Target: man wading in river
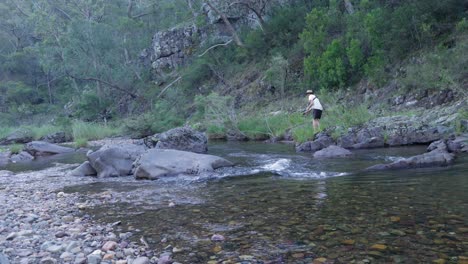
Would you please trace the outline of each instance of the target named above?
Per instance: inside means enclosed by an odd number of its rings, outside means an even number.
[[[311,90],[307,90],[306,93],[308,96],[308,102],[309,102],[306,109],[303,114],[305,115],[311,111],[312,111],[313,119],[313,128],[314,132],[318,130],[320,127],[320,121],[319,123],[322,114],[323,108],[319,100],[314,94],[315,93]]]

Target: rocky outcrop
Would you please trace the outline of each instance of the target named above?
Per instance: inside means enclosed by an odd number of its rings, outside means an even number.
[[[335,145],[332,145],[328,147],[318,151],[314,153],[313,157],[316,158],[327,158],[344,157],[352,155],[352,151],[351,153],[349,150],[339,147]]]
[[[117,147],[107,146],[102,147],[100,150],[94,152],[88,153],[87,157],[89,162],[92,167],[96,172],[98,177],[102,178],[107,177],[111,177],[126,176],[131,174],[133,168],[133,164],[136,159],[145,151],[145,146],[128,144],[126,145],[121,145]],[[83,165],[85,169],[86,165]]]
[[[149,179],[154,180],[162,177],[175,176],[180,174],[197,175],[203,172],[209,172],[221,167],[232,166],[232,163],[222,158],[210,155],[200,154],[189,152],[175,150],[161,149],[152,149],[141,156],[141,158],[136,162],[135,179]]]
[[[41,141],[34,141],[25,145],[25,150],[29,153],[34,156],[43,156],[68,153],[73,152],[75,152],[73,148],[64,147],[50,143]]]
[[[175,128],[160,134],[157,134],[149,138],[146,142],[149,147],[154,147],[158,149],[172,149],[185,151],[189,151],[199,153],[206,153],[208,149],[207,144],[207,137],[204,133],[196,131],[188,127],[178,127],[180,128]]]
[[[366,169],[366,171],[383,170],[409,169],[413,168],[434,167],[447,166],[453,163],[455,156],[453,153],[449,153],[447,145],[445,141],[439,141],[431,144],[429,148],[430,152],[419,155],[414,156],[404,159],[399,160],[392,163],[386,164],[380,164],[372,166]]]
[[[151,61],[152,67],[158,74],[165,72],[171,71],[185,64],[187,60],[193,52],[195,42],[199,32],[196,27],[191,26],[184,28],[177,28],[166,31],[158,32],[153,36],[153,44],[151,54]]]
[[[335,144],[334,140],[326,133],[323,132],[316,135],[315,140],[302,143],[303,144],[297,144],[296,147],[296,151],[299,152],[315,152],[328,147],[334,144]]]
[[[31,135],[32,134],[27,131],[23,130],[17,130],[12,133],[5,138],[1,139],[0,142],[1,145],[17,144],[21,144],[31,142],[33,139]]]
[[[205,3],[202,7],[203,12],[198,19],[204,19],[207,23],[201,27],[194,24],[188,26],[173,28],[168,30],[155,33],[152,40],[152,48],[143,50],[139,57],[144,61],[150,61],[151,66],[156,76],[156,81],[161,78],[164,82],[165,75],[185,64],[190,60],[195,50],[201,47],[218,43],[226,43],[231,37],[228,28],[218,14],[207,5]],[[211,3],[219,9],[227,18],[236,30],[247,27],[251,28],[255,28],[260,25],[258,17],[253,10],[240,2],[234,5],[232,1],[224,0],[212,0]],[[272,0],[270,1],[251,1],[251,7],[257,10],[261,15],[263,20],[268,20],[268,11],[272,8],[292,2],[291,0]]]

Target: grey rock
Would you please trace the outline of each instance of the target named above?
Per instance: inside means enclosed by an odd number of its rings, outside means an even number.
[[[51,257],[44,257],[46,258],[42,258],[40,262],[42,264],[56,264],[57,262],[57,260]]]
[[[101,256],[96,254],[91,254],[87,256],[87,260],[88,264],[99,264],[101,261]]]
[[[27,152],[25,151],[21,151],[20,153],[12,155],[10,159],[10,161],[14,163],[21,162],[26,162],[31,161],[35,158]]]
[[[0,170],[0,177],[10,177],[14,175],[14,173],[10,171],[6,170]]]
[[[330,146],[314,153],[314,158],[326,158],[343,157],[348,156],[353,154],[350,151],[335,145],[332,145]]]
[[[161,255],[158,260],[157,264],[170,264],[174,261],[172,261],[172,257],[171,254],[167,253],[165,253]]]
[[[105,146],[99,150],[88,154],[87,156],[89,161],[91,165],[97,172],[97,176],[101,178],[106,177],[110,177],[125,176],[130,175],[132,170],[134,161],[142,154],[145,150],[144,146],[131,144],[126,145],[122,145],[117,147],[107,147]]]
[[[157,134],[151,137],[151,141],[152,141],[155,148],[162,149],[172,149],[185,151],[189,151],[199,153],[206,153],[208,149],[207,144],[207,138],[205,134],[201,132],[196,131],[188,127],[178,127],[180,128],[175,128],[160,134]]]
[[[175,176],[181,174],[199,175],[202,172],[209,172],[221,167],[232,166],[233,164],[229,161],[223,158],[215,156],[175,150],[163,149],[151,149],[141,156],[141,157],[136,163],[135,179],[156,179],[167,176]]]
[[[97,174],[96,170],[92,167],[90,162],[89,161],[85,161],[85,162],[67,174],[70,176],[96,176]]]
[[[25,149],[27,152],[34,156],[43,156],[68,153],[73,152],[75,152],[73,148],[64,147],[54,144],[42,141],[34,141],[27,144],[26,143]]]
[[[384,139],[381,137],[371,137],[371,138],[364,140],[358,143],[351,146],[351,148],[356,149],[360,149],[377,148],[384,147],[385,145]]]
[[[449,165],[453,162],[455,158],[454,154],[444,151],[436,149],[430,152],[404,159],[388,164],[380,164],[372,166],[366,169],[367,171],[380,170],[385,170],[406,169],[428,167],[434,167],[445,166]]]
[[[149,258],[145,257],[139,257],[135,259],[132,263],[133,264],[149,264],[150,262]]]
[[[327,134],[323,133],[319,133],[314,141],[305,142],[296,146],[296,151],[299,152],[315,152],[328,147],[329,146],[334,144],[334,140]]]
[[[79,245],[77,241],[70,241],[66,247],[65,250],[66,252],[70,252],[72,253],[75,248],[78,248],[79,250]]]
[[[438,140],[433,142],[428,146],[427,151],[429,152],[437,149],[442,151],[446,151],[448,150],[447,147],[446,140]]]
[[[9,260],[4,254],[0,253],[0,264],[10,264],[10,261]]]
[[[28,249],[19,249],[16,253],[17,256],[22,257],[27,257],[33,254],[34,252],[32,250]]]
[[[57,253],[63,250],[63,246],[61,245],[52,245],[48,247],[47,246],[46,251],[48,251],[52,253]]]
[[[12,240],[18,236],[18,233],[14,232],[10,233],[6,238],[6,240]]]

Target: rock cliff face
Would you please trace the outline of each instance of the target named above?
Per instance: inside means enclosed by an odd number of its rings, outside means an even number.
[[[177,68],[186,64],[192,56],[195,50],[203,46],[213,44],[224,43],[231,39],[229,31],[220,16],[213,10],[209,6],[205,4],[202,8],[201,16],[205,22],[203,26],[198,26],[194,24],[158,32],[153,36],[151,48],[144,50],[141,54],[142,60],[149,61],[157,79],[162,78]],[[263,19],[268,20],[267,13],[275,6],[287,4],[293,0],[254,0],[244,1],[250,3],[250,9],[247,5],[241,4],[235,4],[231,1],[225,0],[212,0],[211,3],[222,12],[236,29],[246,26],[252,28],[259,27],[261,23],[254,9]]]

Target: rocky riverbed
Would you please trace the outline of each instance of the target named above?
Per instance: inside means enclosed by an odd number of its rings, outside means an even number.
[[[102,194],[92,201],[78,193],[65,193],[60,191],[63,187],[79,183],[91,183],[95,179],[87,178],[65,177],[66,172],[77,165],[56,164],[57,166],[42,171],[13,174],[3,171],[0,177],[0,248],[0,264],[17,263],[116,263],[120,264],[131,263],[137,264],[148,263],[171,263],[171,252],[162,253],[151,250],[143,239],[138,243],[138,239],[132,238],[132,232],[121,233],[114,231],[119,222],[106,224],[97,223],[81,211],[97,203],[105,203],[113,197],[108,193]]]

